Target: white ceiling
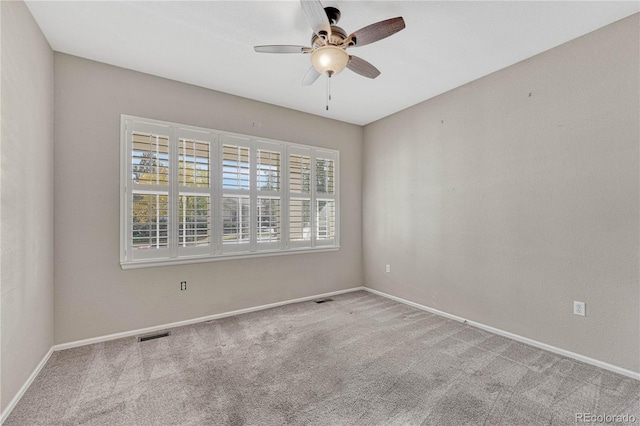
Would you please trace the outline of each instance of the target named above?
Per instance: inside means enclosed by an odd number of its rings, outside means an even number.
[[[332,78],[332,98],[329,111],[325,111],[325,78],[320,78],[313,86],[301,86],[301,79],[310,66],[310,55],[254,53],[253,45],[272,44],[310,45],[311,33],[298,1],[209,1],[147,2],[125,1],[88,2],[58,1],[27,1],[27,5],[54,50],[118,66],[355,124],[364,125],[549,49],[639,11],[640,2],[588,1],[364,1],[324,0],[322,5],[338,7],[343,13],[339,25],[349,33],[374,22],[401,15],[406,23],[406,29],[384,40],[348,51],[374,64],[383,73],[373,81],[346,70]]]

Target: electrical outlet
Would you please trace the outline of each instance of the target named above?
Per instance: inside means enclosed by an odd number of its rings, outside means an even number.
[[[386,272],[389,273],[391,272],[391,268],[389,264],[387,264],[386,267]]]
[[[180,289],[181,291],[186,290],[187,290],[187,282],[185,281],[181,281],[180,285]]]
[[[574,301],[573,304],[573,314],[576,315],[583,316],[583,318],[586,314],[586,305],[584,302]]]

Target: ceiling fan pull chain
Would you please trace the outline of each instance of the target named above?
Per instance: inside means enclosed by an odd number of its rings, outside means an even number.
[[[326,92],[326,111],[330,110],[329,109],[329,103],[330,97],[329,93],[330,89],[330,77],[331,76],[327,75]]]
[[[331,100],[331,74],[327,74],[326,93],[326,109],[328,112],[329,108],[329,103]]]

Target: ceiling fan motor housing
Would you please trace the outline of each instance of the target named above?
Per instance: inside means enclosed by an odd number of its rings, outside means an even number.
[[[315,34],[312,35],[311,43],[314,49],[316,49],[322,46],[329,45],[340,46],[344,41],[347,37],[346,33],[341,27],[335,26],[331,26],[331,35],[324,39]]]

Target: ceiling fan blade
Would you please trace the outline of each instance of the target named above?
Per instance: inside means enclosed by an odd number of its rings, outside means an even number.
[[[312,48],[303,46],[293,45],[263,45],[261,46],[254,46],[254,51],[262,53],[308,53],[312,51]]]
[[[361,46],[372,43],[392,35],[400,31],[405,28],[405,23],[402,17],[397,17],[378,22],[364,27],[350,35],[348,39],[351,39],[355,44],[355,46]]]
[[[356,56],[351,55],[346,67],[352,71],[365,77],[373,79],[380,75],[381,72],[374,66],[368,62]]]
[[[323,6],[319,0],[300,0],[302,9],[305,16],[314,33],[321,37],[331,35],[331,28],[329,20]]]
[[[305,86],[313,84],[318,78],[321,74],[312,66],[308,70],[303,78],[302,83],[302,85],[306,85]]]

